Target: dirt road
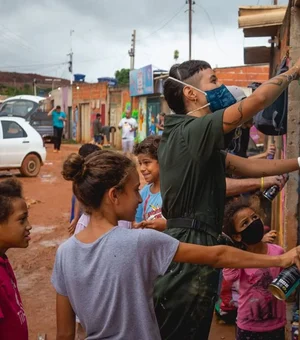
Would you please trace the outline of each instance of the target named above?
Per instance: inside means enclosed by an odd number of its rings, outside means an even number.
[[[63,161],[70,152],[77,152],[79,146],[63,145],[61,154],[56,154],[52,153],[52,148],[48,145],[48,154],[46,163],[37,178],[20,178],[24,186],[25,196],[30,205],[30,221],[33,227],[32,232],[32,239],[29,248],[24,250],[8,250],[8,256],[17,276],[18,284],[27,316],[29,325],[29,340],[37,340],[37,333],[47,333],[47,340],[55,340],[55,292],[51,285],[50,279],[57,246],[68,238],[67,228],[70,214],[71,194],[71,183],[64,180],[60,174]],[[232,328],[225,327],[214,323],[212,329],[210,340],[229,339],[234,339],[234,333]],[[0,180],[6,178],[12,174],[3,172],[0,175]],[[16,174],[19,172],[11,172]]]

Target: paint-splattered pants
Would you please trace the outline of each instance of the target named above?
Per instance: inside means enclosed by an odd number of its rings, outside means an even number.
[[[163,340],[208,340],[217,294],[219,278],[219,270],[210,267],[183,263],[172,263],[164,276],[158,279],[155,285],[154,296],[155,310],[161,334]],[[167,229],[166,233],[174,237],[182,242],[205,245],[214,245],[218,244],[217,240],[206,233],[190,229],[179,229]]]

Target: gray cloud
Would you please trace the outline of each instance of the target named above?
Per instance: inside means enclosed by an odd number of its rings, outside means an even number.
[[[12,66],[19,66],[8,70],[39,72],[45,74],[62,77],[69,77],[67,66],[62,64],[68,60],[66,54],[70,52],[70,30],[73,29],[74,68],[76,72],[87,74],[89,79],[94,80],[100,76],[112,75],[116,69],[129,66],[128,50],[130,46],[132,29],[137,29],[137,67],[152,63],[159,67],[168,68],[172,63],[173,51],[178,48],[183,59],[187,57],[187,27],[188,14],[184,12],[187,8],[184,0],[133,0],[129,2],[122,0],[2,0],[0,16],[0,42],[2,46],[0,53],[0,64],[3,69]],[[193,22],[195,54],[199,57],[203,56],[218,64],[227,63],[241,63],[243,43],[241,31],[237,29],[238,8],[241,4],[241,0],[197,0],[194,9]],[[245,5],[256,5],[258,0],[243,0]],[[261,0],[260,4],[270,4],[270,0]],[[220,48],[226,52],[227,58],[220,52]],[[287,0],[281,0],[281,4],[287,3]],[[235,53],[239,47],[241,52]],[[230,47],[231,40],[234,46]],[[208,12],[209,18],[203,8]]]

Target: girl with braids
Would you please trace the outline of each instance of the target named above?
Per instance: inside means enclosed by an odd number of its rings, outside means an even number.
[[[261,189],[264,189],[264,176],[279,175],[300,169],[298,159],[282,160],[247,159],[222,152],[224,148],[224,136],[252,118],[256,113],[272,104],[291,82],[300,78],[300,60],[287,72],[267,81],[251,95],[238,103],[225,86],[220,84],[210,65],[203,61],[193,60],[172,66],[164,86],[164,96],[171,110],[176,114],[165,116],[164,131],[158,152],[158,159],[160,167],[160,184],[163,203],[162,212],[167,221],[166,233],[182,242],[210,246],[216,245],[221,232],[225,199],[225,171],[240,176],[258,178],[262,177]],[[219,271],[209,266],[193,265],[173,262],[165,275],[157,280],[154,295],[155,307],[162,338],[170,340],[201,339],[208,339],[219,280]]]
[[[73,191],[77,198],[91,216],[89,224],[84,230],[70,238],[58,248],[52,277],[52,281],[57,293],[57,340],[73,340],[75,335],[75,314],[78,316],[85,331],[87,340],[99,340],[103,339],[122,340],[140,339],[145,340],[157,340],[161,339],[154,311],[153,296],[154,283],[157,278],[165,273],[171,261],[178,262],[205,264],[221,267],[237,268],[246,267],[265,267],[276,266],[287,267],[295,263],[300,267],[300,248],[296,248],[281,256],[276,257],[252,254],[227,246],[206,247],[183,243],[163,233],[148,229],[133,229],[121,228],[117,226],[119,220],[133,221],[137,207],[141,200],[139,192],[139,176],[133,161],[121,154],[108,151],[97,151],[85,158],[77,154],[70,155],[63,165],[63,175],[65,179],[73,181]]]

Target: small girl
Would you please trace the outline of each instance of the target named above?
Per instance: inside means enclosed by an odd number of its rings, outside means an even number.
[[[70,155],[63,165],[63,175],[65,179],[73,181],[73,191],[77,198],[91,216],[89,224],[82,232],[73,236],[60,246],[57,252],[52,278],[52,282],[57,292],[57,339],[73,339],[75,335],[75,314],[78,316],[86,333],[86,340],[116,339],[130,340],[134,339],[157,340],[161,338],[154,310],[153,295],[154,283],[159,276],[164,275],[172,261],[201,264],[219,267],[261,267],[280,266],[287,267],[298,261],[297,248],[283,255],[276,257],[245,252],[232,247],[220,246],[212,246],[208,247],[182,243],[166,234],[147,229],[133,229],[121,228],[117,226],[119,220],[130,221],[134,219],[138,204],[142,201],[139,192],[139,176],[133,161],[119,153],[107,150],[96,152],[85,158],[77,154]]]
[[[254,268],[248,269],[224,269],[223,274],[225,281],[232,283],[238,281],[239,287],[239,292],[236,340],[285,340],[286,311],[285,302],[277,300],[268,290],[268,286],[279,274],[282,269],[273,267],[262,269]],[[233,239],[233,241],[243,244],[248,252],[256,254],[266,254],[272,256],[278,256],[284,253],[283,249],[277,245],[266,243],[262,241],[264,234],[264,225],[260,218],[250,206],[239,201],[229,203],[225,211],[224,226],[224,233]]]
[[[28,211],[26,203],[23,197],[21,183],[13,179],[9,179],[0,182],[0,339],[9,339],[28,340],[28,331],[27,322],[25,314],[14,273],[7,257],[5,254],[8,249],[13,248],[27,248],[29,244],[31,227],[28,221]]]
[[[160,231],[164,231],[166,228],[166,221],[162,214],[162,199],[160,191],[160,180],[158,158],[157,154],[161,138],[160,136],[151,135],[135,146],[134,153],[137,156],[141,173],[147,183],[141,191],[140,193],[143,201],[138,207],[135,219],[136,223],[132,224],[136,228],[151,228]]]

